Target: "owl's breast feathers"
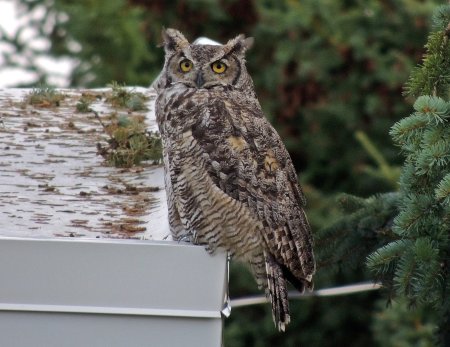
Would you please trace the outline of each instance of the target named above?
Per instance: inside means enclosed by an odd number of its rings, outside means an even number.
[[[172,183],[181,217],[185,225],[192,228],[198,241],[206,244],[215,250],[216,237],[203,236],[201,223],[194,217],[206,211],[204,205],[201,212],[195,210],[193,199],[188,195],[197,196],[198,204],[209,205],[217,218],[223,218],[229,211],[240,216],[231,217],[221,223],[211,223],[222,229],[221,234],[232,233],[231,238],[246,240],[254,253],[268,252],[281,267],[286,278],[300,290],[312,287],[312,276],[315,271],[310,228],[303,210],[305,202],[291,159],[279,136],[264,116],[258,101],[254,98],[245,97],[237,91],[221,90],[201,90],[187,89],[181,93],[167,93],[159,107],[165,107],[157,111],[159,124],[165,141],[170,142],[167,150]],[[219,245],[239,256],[241,252],[235,250],[237,240],[233,243]],[[233,223],[241,223],[242,227],[235,228]],[[229,222],[231,229],[225,231]],[[208,184],[212,187],[201,187]]]

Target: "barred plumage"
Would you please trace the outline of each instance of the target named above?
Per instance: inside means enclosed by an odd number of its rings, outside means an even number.
[[[305,200],[297,180],[297,176],[289,156],[278,134],[265,118],[253,88],[253,83],[245,67],[245,52],[253,42],[241,35],[224,45],[192,45],[176,30],[168,29],[162,33],[166,55],[164,68],[157,84],[157,118],[163,141],[165,170],[171,232],[175,240],[187,237],[194,243],[204,245],[209,252],[221,249],[228,251],[232,256],[249,264],[259,286],[264,288],[271,301],[274,320],[279,329],[283,331],[290,320],[286,279],[300,291],[312,288],[312,276],[315,271],[310,228],[303,210]]]

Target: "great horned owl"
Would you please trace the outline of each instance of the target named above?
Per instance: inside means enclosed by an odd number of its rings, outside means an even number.
[[[249,264],[259,286],[264,289],[271,302],[274,321],[279,330],[284,330],[290,319],[288,302],[287,279],[301,292],[312,287],[312,279],[315,269],[310,228],[304,212],[305,199],[298,183],[296,172],[289,155],[277,133],[266,119],[256,96],[252,80],[245,67],[245,53],[254,41],[241,35],[223,45],[191,45],[179,31],[172,29],[163,30],[165,57],[164,68],[156,84],[158,96],[156,104],[156,115],[162,138],[169,212],[169,222],[172,235],[175,240],[187,238],[195,244],[204,245],[210,253],[218,249],[227,250],[232,256]]]

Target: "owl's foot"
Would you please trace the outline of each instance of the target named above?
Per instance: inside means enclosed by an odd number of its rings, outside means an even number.
[[[194,243],[192,234],[188,233],[180,235],[173,239],[179,243],[183,242],[190,243]]]
[[[177,242],[185,242],[192,243],[191,236],[189,235],[185,235],[183,236],[177,240],[179,241]]]

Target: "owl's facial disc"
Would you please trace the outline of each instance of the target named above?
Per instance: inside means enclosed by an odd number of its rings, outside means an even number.
[[[222,88],[223,87],[241,89],[245,88],[253,84],[245,66],[245,53],[252,45],[253,39],[240,35],[229,41],[223,45],[201,44],[190,44],[180,32],[174,29],[163,30],[164,49],[166,54],[165,74],[162,80],[165,85],[176,84],[183,84],[189,88],[204,89],[210,89],[216,87]]]
[[[197,54],[196,50],[199,46],[189,46],[190,50],[186,52],[181,52],[178,56],[171,59],[170,64],[172,72],[172,82],[183,84],[190,88],[203,89],[208,89],[213,87],[230,85],[233,81],[240,64],[238,60],[228,55],[224,57],[221,51],[210,52],[215,53],[208,56]],[[210,47],[216,49],[221,46],[217,47]]]
[[[242,41],[232,40],[232,44],[222,45],[207,45],[189,44],[174,52],[172,50],[170,55],[166,57],[167,61],[167,79],[170,84],[182,84],[189,88],[201,89],[224,88],[235,88],[239,89],[249,77],[245,67],[244,49]]]

